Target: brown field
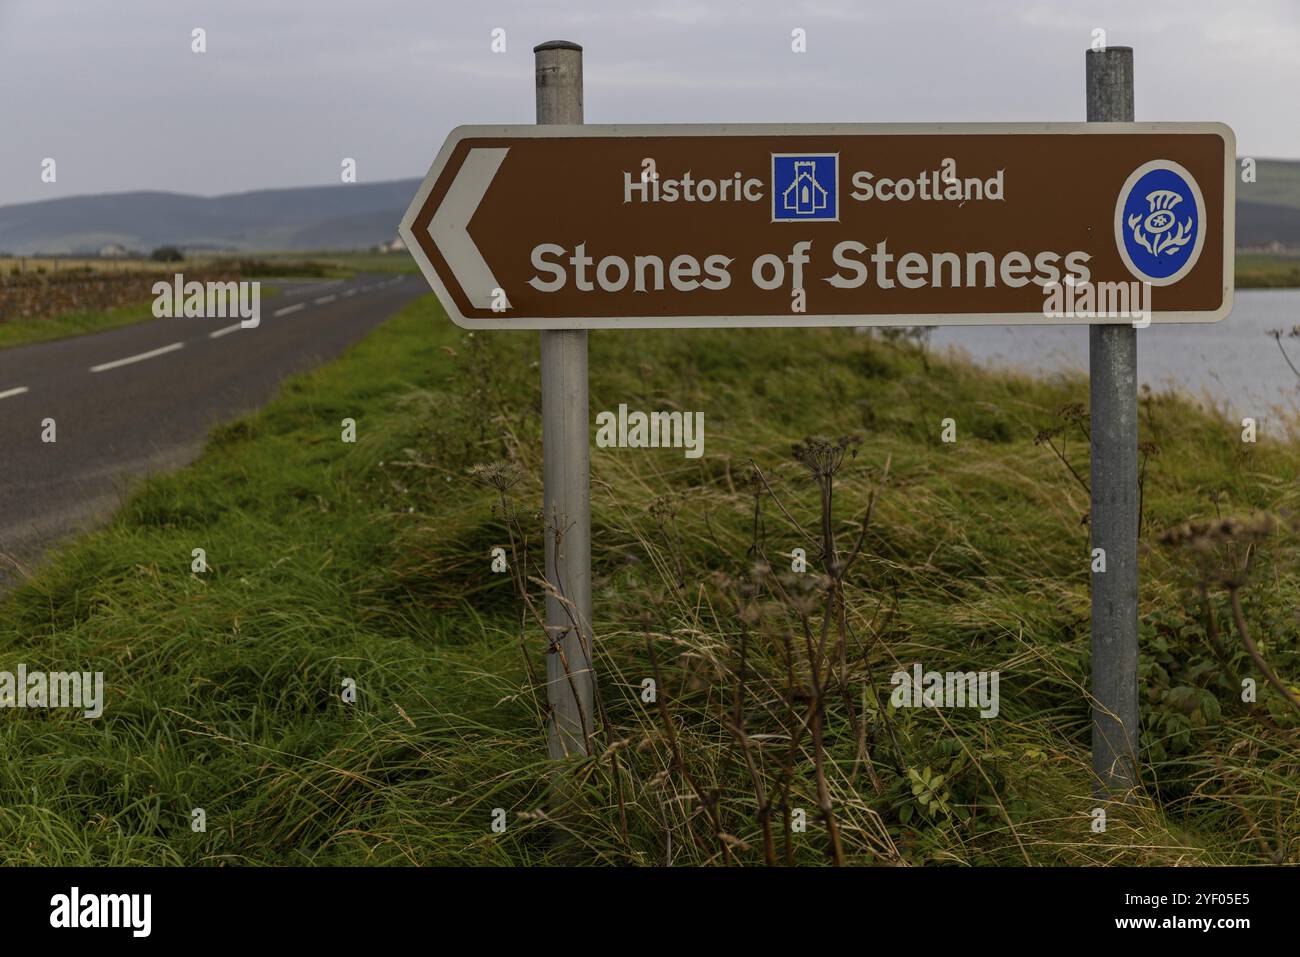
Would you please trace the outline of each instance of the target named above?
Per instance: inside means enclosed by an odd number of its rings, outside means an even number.
[[[0,277],[12,274],[47,274],[91,271],[97,273],[117,274],[122,273],[162,273],[175,264],[161,263],[145,259],[53,258],[37,257],[0,258]]]
[[[110,271],[76,268],[61,261],[58,271],[29,270],[7,273],[0,281],[0,324],[18,320],[45,319],[71,314],[100,313],[149,301],[153,298],[151,287],[162,276],[174,271],[163,272],[167,264],[150,264],[160,268],[148,271],[143,268]],[[185,270],[187,278],[205,282],[237,279],[241,276],[237,270],[196,267],[189,263]]]
[[[23,320],[43,320],[68,315],[106,314],[113,310],[151,301],[153,285],[160,279],[183,273],[186,279],[200,282],[282,277],[343,277],[351,271],[340,257],[307,258],[284,255],[258,256],[198,255],[180,262],[164,263],[146,259],[44,258],[17,257],[0,260],[0,324]]]

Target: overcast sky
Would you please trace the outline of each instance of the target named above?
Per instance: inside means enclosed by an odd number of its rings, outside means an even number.
[[[587,122],[1073,121],[1084,119],[1084,55],[1095,28],[1105,29],[1108,44],[1134,46],[1137,120],[1225,121],[1235,129],[1242,156],[1300,158],[1300,3],[1295,0],[1070,0],[517,0],[0,0],[0,204],[79,194],[158,189],[209,195],[250,189],[338,182],[341,159],[355,157],[361,182],[423,175],[446,132],[460,123],[533,122],[532,45],[548,39],[571,39],[584,45]],[[191,30],[206,29],[207,53],[191,53]],[[45,156],[57,161],[57,183],[40,181]],[[806,30],[807,53],[791,52],[791,30]],[[506,52],[491,52],[492,29],[505,29]]]

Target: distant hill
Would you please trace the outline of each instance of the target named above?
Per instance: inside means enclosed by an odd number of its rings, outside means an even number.
[[[1242,247],[1259,247],[1277,243],[1290,248],[1300,248],[1300,161],[1258,159],[1256,166],[1256,183],[1237,183],[1237,246]]]
[[[162,245],[221,250],[247,251],[363,248],[394,239],[399,221],[420,183],[413,179],[380,183],[263,190],[207,198],[167,192],[137,192],[69,197],[0,207],[0,252],[25,255],[92,253],[114,242],[132,250],[147,251]]]
[[[112,242],[142,252],[164,245],[217,250],[250,251],[366,248],[390,240],[420,181],[413,179],[379,183],[264,190],[206,198],[176,193],[136,192],[72,197],[0,207],[0,252],[23,255],[93,253]],[[1275,243],[1300,249],[1300,160],[1257,160],[1256,183],[1238,183],[1237,244],[1241,247],[1264,247]]]
[[[1238,201],[1236,239],[1238,248],[1253,248],[1268,247],[1275,243],[1290,249],[1300,248],[1300,209],[1286,206]]]

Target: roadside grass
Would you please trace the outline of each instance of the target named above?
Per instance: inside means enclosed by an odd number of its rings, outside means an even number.
[[[90,333],[105,331],[154,319],[151,302],[108,310],[67,313],[56,317],[11,319],[0,323],[0,348],[68,338]]]
[[[68,338],[93,333],[102,332],[155,319],[152,299],[146,302],[107,310],[69,312],[51,317],[10,319],[0,323],[0,349]],[[261,290],[262,300],[269,301],[282,294],[282,290],[266,283]]]
[[[815,530],[821,517],[817,490],[789,449],[806,435],[861,435],[861,446],[837,477],[832,524],[846,549],[875,489],[875,513],[847,588],[846,613],[856,635],[841,674],[845,694],[826,703],[826,763],[835,816],[849,863],[1048,864],[1227,864],[1300,859],[1300,724],[1233,638],[1225,596],[1210,592],[1224,638],[1208,635],[1189,556],[1156,542],[1163,528],[1219,515],[1300,513],[1297,446],[1268,440],[1243,446],[1238,428],[1166,394],[1144,395],[1141,426],[1148,449],[1142,577],[1143,785],[1127,804],[1106,804],[1107,830],[1097,833],[1088,767],[1088,495],[1040,435],[1047,428],[1078,474],[1088,476],[1087,442],[1072,436],[1071,404],[1086,401],[1086,382],[995,374],[847,329],[592,333],[590,410],[704,410],[705,452],[592,448],[594,621],[604,714],[593,759],[546,763],[542,705],[529,668],[544,671],[540,630],[526,619],[510,576],[490,572],[491,549],[511,542],[495,493],[467,479],[472,465],[511,460],[518,565],[535,573],[542,527],[536,335],[470,335],[450,325],[430,297],[413,304],[331,365],[291,381],[263,412],[219,428],[194,466],[144,484],[109,526],[57,551],[31,581],[0,600],[0,669],[105,671],[107,702],[96,721],[66,711],[0,710],[0,861],[12,864],[311,864],[762,863],[764,843],[753,779],[775,795],[788,771],[789,808],[806,812],[806,832],[776,826],[776,855],[812,865],[827,860],[809,741],[789,748],[806,689],[807,657],[783,640],[801,614],[754,585],[759,562],[784,571],[804,545],[813,583],[819,554],[765,496],[756,535],[751,459],[798,522]],[[1296,536],[1283,526],[1254,546],[1253,583],[1242,593],[1247,623],[1273,669],[1294,683],[1300,670]],[[1000,714],[984,720],[971,710],[888,709],[890,673],[916,662],[931,671],[999,670]],[[757,773],[731,730],[737,702]],[[1239,700],[1246,676],[1258,682],[1258,704]],[[191,574],[193,549],[204,548],[210,571]],[[356,419],[357,443],[340,441],[343,418]],[[941,442],[942,419],[952,417],[958,441]],[[646,678],[656,680],[657,702],[643,700]],[[498,807],[509,827],[491,830]],[[340,697],[350,678],[357,703]]]

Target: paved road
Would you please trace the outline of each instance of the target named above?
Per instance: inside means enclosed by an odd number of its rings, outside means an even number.
[[[242,330],[235,319],[165,318],[77,338],[0,350],[0,587],[26,574],[49,544],[106,519],[128,496],[132,479],[181,466],[197,456],[211,427],[265,404],[283,378],[331,359],[427,288],[419,276],[359,276],[353,280],[277,282],[281,295],[262,299],[260,326]],[[42,442],[42,419],[55,419],[57,442]]]

